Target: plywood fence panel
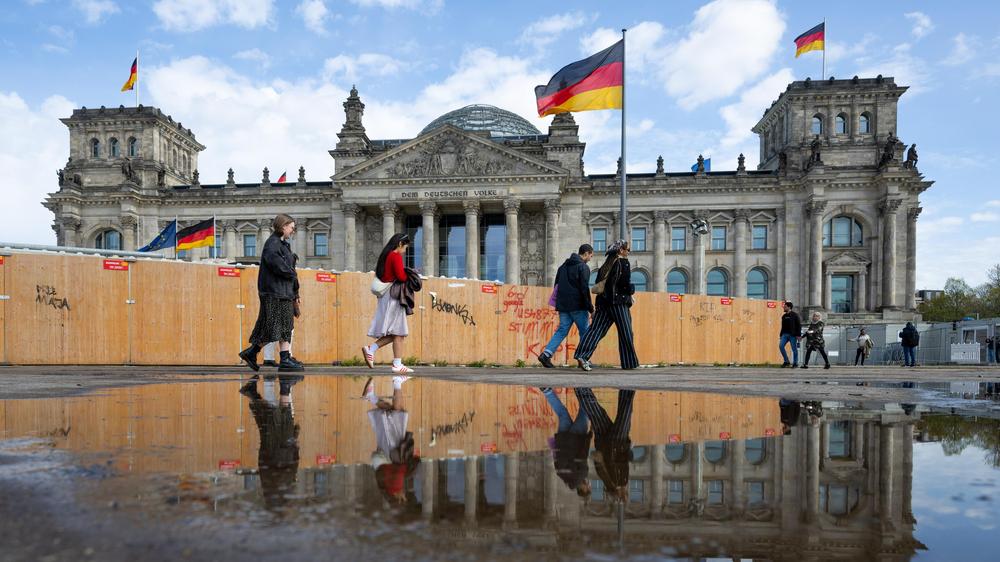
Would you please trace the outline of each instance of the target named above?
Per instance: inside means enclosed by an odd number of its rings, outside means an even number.
[[[259,268],[255,267],[249,267],[242,270],[240,280],[241,304],[243,308],[241,310],[241,349],[249,345],[249,338],[256,322],[260,306],[259,301],[259,294],[257,288],[257,280]],[[237,357],[236,361],[240,361]]]
[[[375,312],[377,300],[370,290],[371,281],[374,274],[370,273],[344,273],[338,277],[338,304],[336,308],[338,325],[338,356],[341,361],[353,359],[362,360],[360,348],[373,340],[367,336],[368,331]],[[375,360],[385,363],[390,362],[392,353],[388,350],[380,350]],[[407,349],[405,355],[414,353],[414,338],[407,338]],[[410,320],[408,324],[412,334],[415,322]]]
[[[104,260],[96,257],[20,253],[5,258],[6,290],[11,299],[5,303],[5,324],[18,328],[5,330],[8,361],[15,364],[124,364],[128,357],[128,271],[105,270],[103,266]]]
[[[418,296],[422,305],[423,333],[421,355],[424,360],[437,362],[444,359],[451,364],[464,364],[484,360],[488,365],[497,362],[498,350],[496,334],[498,321],[497,309],[498,297],[495,284],[476,281],[441,279],[426,279],[422,292]]]
[[[327,364],[338,359],[338,348],[339,324],[338,319],[339,307],[337,307],[339,286],[342,278],[329,272],[312,270],[299,270],[298,274],[300,286],[301,316],[295,320],[295,330],[293,338],[293,351],[296,358],[308,364]]]
[[[735,345],[732,335],[732,299],[725,297],[718,297],[691,295],[683,295],[683,336],[682,357],[684,362],[690,364],[727,364],[732,361]],[[722,304],[727,301],[731,304]]]
[[[421,432],[414,431],[415,438],[419,437],[418,447],[428,456],[439,457],[479,455],[483,448],[495,444],[500,447],[504,436],[498,431],[499,417],[497,389],[494,385],[472,384],[462,384],[456,387],[455,383],[446,381],[422,380],[423,410],[419,425]]]
[[[4,295],[0,300],[0,364],[5,364],[9,363],[6,351],[6,324],[5,320],[6,314],[6,302],[5,298],[7,294],[5,290],[6,286],[6,278],[10,256],[6,256],[0,255],[0,295]]]
[[[541,353],[558,326],[558,312],[548,305],[551,288],[516,285],[497,286],[500,313],[498,323],[497,338],[499,362],[505,364],[513,364],[520,359],[528,364],[537,363],[537,356]]]
[[[548,439],[558,431],[558,419],[544,396],[538,388],[512,385],[496,387],[500,441],[496,452],[523,452],[544,450],[548,449]],[[564,401],[564,394],[559,398]]]

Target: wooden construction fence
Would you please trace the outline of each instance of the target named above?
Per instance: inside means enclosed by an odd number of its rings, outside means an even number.
[[[127,260],[78,255],[24,252],[0,257],[0,364],[36,364],[235,365],[252,329],[258,311],[257,268],[153,259]],[[405,355],[426,362],[456,364],[482,363],[508,365],[523,361],[532,364],[558,326],[558,313],[548,306],[549,287],[506,285],[483,281],[427,278],[410,323]],[[636,347],[641,364],[775,364],[780,358],[777,348],[781,309],[776,301],[640,292],[632,309]],[[296,323],[293,352],[302,362],[319,364],[360,359],[360,347],[370,341],[366,334],[376,304],[369,290],[372,273],[299,270],[303,315]],[[613,328],[592,359],[595,364],[618,364],[617,335]],[[571,363],[578,336],[575,327],[555,356],[555,363]]]

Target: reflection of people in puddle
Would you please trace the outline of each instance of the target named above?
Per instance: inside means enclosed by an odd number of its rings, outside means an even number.
[[[781,398],[779,402],[780,419],[782,426],[782,435],[789,435],[791,432],[791,428],[799,424],[804,411],[808,416],[810,424],[816,423],[822,415],[822,406],[820,402],[808,401],[803,402]]]
[[[401,376],[393,376],[393,393],[391,402],[379,398],[375,391],[374,379],[369,378],[361,395],[375,407],[367,413],[376,438],[376,448],[371,458],[378,486],[390,504],[402,505],[408,502],[406,480],[412,476],[419,464],[419,459],[414,452],[414,440],[411,432],[407,431],[408,415],[403,406],[402,385],[409,377]]]
[[[575,393],[581,407],[589,418],[594,434],[595,451],[592,456],[595,468],[603,482],[608,495],[623,503],[628,499],[629,465],[633,458],[630,437],[629,437],[635,390],[619,390],[616,419],[612,422],[606,411],[599,403],[591,388],[576,388]]]
[[[248,385],[242,388],[241,392],[250,398],[250,408],[260,433],[260,444],[258,456],[258,469],[265,505],[269,508],[277,507],[285,503],[287,494],[294,491],[299,463],[299,448],[298,441],[299,427],[295,422],[290,388],[303,377],[282,375],[278,377],[279,397],[274,396],[275,380],[265,381],[263,398],[257,391],[256,387]]]
[[[540,389],[558,419],[558,430],[548,442],[553,451],[554,464],[557,474],[569,488],[575,490],[580,497],[589,498],[591,494],[591,487],[588,478],[588,465],[587,461],[592,433],[588,428],[588,419],[586,411],[581,407],[575,420],[571,416],[551,387]]]

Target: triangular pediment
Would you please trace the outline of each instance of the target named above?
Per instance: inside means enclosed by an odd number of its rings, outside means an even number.
[[[826,266],[839,266],[844,267],[861,266],[865,266],[869,264],[869,260],[865,256],[855,252],[848,251],[840,253],[825,261]]]
[[[451,179],[493,177],[532,177],[545,176],[560,178],[568,175],[568,171],[552,163],[522,153],[482,137],[457,128],[451,125],[445,125],[425,135],[416,138],[334,176],[334,182],[427,179],[446,178]]]

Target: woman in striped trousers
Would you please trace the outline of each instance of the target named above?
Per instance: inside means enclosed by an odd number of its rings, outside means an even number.
[[[630,265],[627,258],[630,252],[630,246],[627,240],[618,240],[607,250],[605,262],[599,270],[597,280],[592,290],[599,289],[595,304],[595,311],[589,329],[579,345],[574,355],[581,369],[589,372],[592,368],[590,359],[599,343],[606,335],[613,323],[618,333],[620,362],[623,369],[637,369],[639,364],[635,349],[630,310],[635,292],[635,288],[631,281]]]
[[[595,451],[592,455],[595,469],[600,477],[609,496],[619,501],[628,501],[630,463],[633,459],[632,446],[630,438],[631,420],[636,390],[619,390],[615,421],[611,420],[606,410],[598,401],[591,388],[576,388],[575,393],[581,408],[589,418],[594,435],[594,445]]]

